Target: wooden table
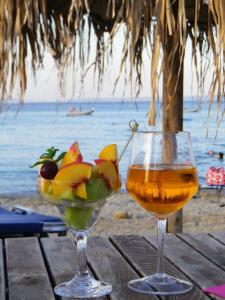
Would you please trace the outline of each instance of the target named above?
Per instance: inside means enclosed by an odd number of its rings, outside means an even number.
[[[165,263],[167,272],[178,277],[192,281],[195,287],[191,293],[181,296],[160,298],[142,295],[130,291],[127,287],[127,281],[154,272],[156,265],[156,238],[152,236],[143,237],[139,236],[113,236],[108,239],[99,237],[90,238],[88,244],[88,261],[90,269],[96,277],[112,283],[113,289],[111,296],[100,298],[104,300],[109,299],[115,300],[174,299],[185,300],[220,299],[203,293],[200,288],[225,283],[225,233],[216,234],[196,234],[168,235],[165,250],[166,259]],[[75,244],[70,237],[57,237],[43,238],[30,237],[26,238],[9,238],[1,241],[0,263],[0,300],[46,300],[61,299],[54,296],[53,287],[57,284],[70,279],[74,273],[75,266],[77,261]]]

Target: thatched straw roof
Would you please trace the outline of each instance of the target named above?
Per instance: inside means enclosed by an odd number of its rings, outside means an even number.
[[[198,85],[201,90],[206,73],[204,68],[199,67],[203,61],[199,58],[210,52],[212,53],[212,60],[207,63],[213,65],[213,76],[209,92],[211,103],[216,95],[219,104],[224,96],[224,77],[225,23],[225,1],[209,0],[94,0],[1,0],[0,11],[0,92],[2,101],[11,94],[18,80],[22,97],[27,87],[27,71],[28,65],[32,65],[33,73],[42,64],[45,51],[49,51],[55,59],[62,75],[70,64],[75,62],[77,56],[76,51],[80,52],[78,62],[81,67],[89,67],[89,49],[96,48],[96,60],[94,65],[101,81],[106,61],[106,57],[111,54],[111,47],[109,41],[112,42],[119,26],[125,25],[124,43],[123,52],[121,56],[121,70],[125,67],[126,60],[136,69],[137,86],[141,86],[142,79],[141,77],[142,53],[144,46],[150,45],[152,52],[151,74],[152,96],[153,108],[157,93],[158,76],[163,71],[164,59],[160,60],[160,55],[166,46],[169,37],[173,35],[173,44],[174,54],[178,49],[181,64],[184,56],[187,38],[192,38],[193,60],[196,66]],[[97,38],[97,45],[90,45],[90,34],[95,34]],[[32,54],[31,63],[27,59],[27,55],[30,48]],[[173,60],[173,53],[169,59]],[[107,38],[104,37],[107,31]]]

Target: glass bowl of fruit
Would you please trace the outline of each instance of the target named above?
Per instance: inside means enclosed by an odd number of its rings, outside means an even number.
[[[88,298],[104,296],[110,293],[112,289],[111,284],[96,280],[89,274],[86,261],[86,247],[88,232],[95,222],[107,198],[119,190],[121,186],[121,182],[118,169],[118,155],[117,146],[114,144],[107,145],[100,153],[97,159],[92,163],[85,162],[81,153],[77,142],[74,142],[68,151],[63,153],[56,157],[57,149],[53,148],[47,149],[47,152],[40,156],[39,161],[34,165],[40,165],[37,183],[38,190],[42,197],[53,204],[57,206],[63,219],[71,230],[76,241],[78,256],[78,270],[74,277],[71,281],[58,285],[54,290],[56,294],[62,297]]]

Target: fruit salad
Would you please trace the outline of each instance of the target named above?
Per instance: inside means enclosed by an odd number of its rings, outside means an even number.
[[[39,171],[38,188],[40,193],[49,201],[57,205],[65,221],[74,229],[84,229],[89,226],[88,223],[96,209],[111,193],[116,192],[120,189],[121,183],[118,168],[118,155],[117,146],[114,144],[107,145],[99,154],[97,159],[95,159],[93,163],[85,162],[79,148],[78,142],[74,142],[67,151],[57,156],[58,149],[50,148],[43,154],[35,165],[40,165]]]

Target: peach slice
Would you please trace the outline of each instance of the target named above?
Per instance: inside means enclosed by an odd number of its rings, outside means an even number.
[[[86,181],[90,178],[92,169],[92,165],[88,163],[82,162],[84,163],[72,163],[60,169],[53,180],[52,181],[52,193],[55,198],[60,198],[60,197],[65,190],[69,188],[67,187],[72,187],[77,184]]]
[[[48,194],[49,190],[49,189],[51,186],[51,181],[45,179],[41,177],[40,178],[40,189],[41,193],[46,194]]]
[[[77,196],[81,198],[86,200],[88,197],[86,188],[86,184],[83,182],[81,182],[78,186],[74,191],[74,192],[76,195]]]
[[[115,165],[111,161],[100,159],[96,160],[95,161],[96,165],[96,169],[104,179],[108,182],[110,187],[115,191],[116,191],[120,188],[119,179]]]
[[[75,142],[70,146],[69,151],[73,153],[80,153],[80,150],[78,142],[77,141]]]
[[[115,144],[110,144],[103,148],[104,149],[100,152],[99,157],[100,159],[107,160],[111,161],[117,164],[118,160],[118,154],[117,145]]]
[[[79,153],[73,153],[69,151],[65,154],[65,155],[62,161],[60,168],[64,167],[65,166],[75,162],[78,163],[82,162],[83,159],[81,154]]]
[[[78,163],[82,162],[83,158],[80,152],[79,146],[78,142],[76,142],[72,144],[69,149],[66,153],[62,161],[60,168],[61,168],[67,165],[75,162]]]

